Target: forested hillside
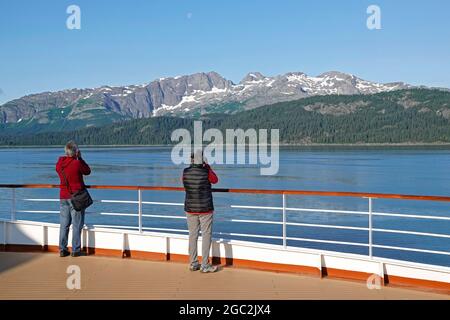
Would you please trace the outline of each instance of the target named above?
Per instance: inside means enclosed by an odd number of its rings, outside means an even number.
[[[200,117],[204,128],[233,129],[237,128],[280,129],[280,143],[298,144],[321,143],[419,143],[450,142],[450,92],[441,90],[419,89],[409,89],[370,95],[358,95],[344,96],[338,95],[320,96],[270,105],[230,115],[220,114],[210,114]],[[90,128],[68,132],[46,133],[32,135],[0,136],[0,145],[60,145],[72,139],[83,145],[166,144],[172,143],[170,139],[172,131],[179,128],[191,129],[195,118],[155,117],[155,118],[132,120],[95,128]]]

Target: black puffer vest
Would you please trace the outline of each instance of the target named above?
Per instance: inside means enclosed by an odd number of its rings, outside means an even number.
[[[183,182],[186,192],[184,208],[185,212],[190,212],[199,213],[212,211],[214,210],[212,193],[211,190],[211,184],[208,178],[208,169],[200,165],[193,164],[189,167],[184,169],[183,174]]]

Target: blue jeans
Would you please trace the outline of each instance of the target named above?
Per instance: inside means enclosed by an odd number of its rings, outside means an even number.
[[[85,211],[76,211],[73,207],[71,201],[68,199],[60,199],[60,235],[59,248],[60,252],[63,251],[67,251],[68,238],[70,226],[72,223],[72,252],[81,252],[81,233],[84,225],[84,221]]]

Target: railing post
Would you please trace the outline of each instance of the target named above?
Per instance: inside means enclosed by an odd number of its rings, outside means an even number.
[[[7,228],[8,226],[6,221],[3,221],[3,249],[6,250],[7,242],[7,236],[8,228]]]
[[[140,189],[138,189],[138,222],[139,232],[142,233],[142,190]]]
[[[373,235],[372,228],[372,198],[370,197],[368,198],[369,204],[369,215],[368,219],[369,237],[369,257],[372,258],[373,254],[372,248],[373,242],[372,233]]]
[[[282,221],[283,234],[282,239],[283,237],[283,247],[285,248],[287,247],[286,230],[286,194],[283,193],[282,196],[282,215],[283,223]]]
[[[16,220],[16,192],[15,188],[12,188],[12,198],[11,215],[11,220],[14,221]]]

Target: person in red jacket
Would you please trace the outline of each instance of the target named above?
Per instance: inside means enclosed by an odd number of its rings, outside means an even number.
[[[80,150],[74,141],[69,141],[65,147],[65,155],[59,158],[56,165],[56,170],[60,179],[60,227],[59,248],[60,256],[64,257],[70,254],[67,247],[68,241],[68,236],[71,223],[73,227],[72,238],[72,256],[76,257],[81,255],[81,232],[84,225],[84,211],[76,211],[71,202],[71,195],[85,188],[83,175],[89,175],[91,170],[87,163],[82,159]]]

